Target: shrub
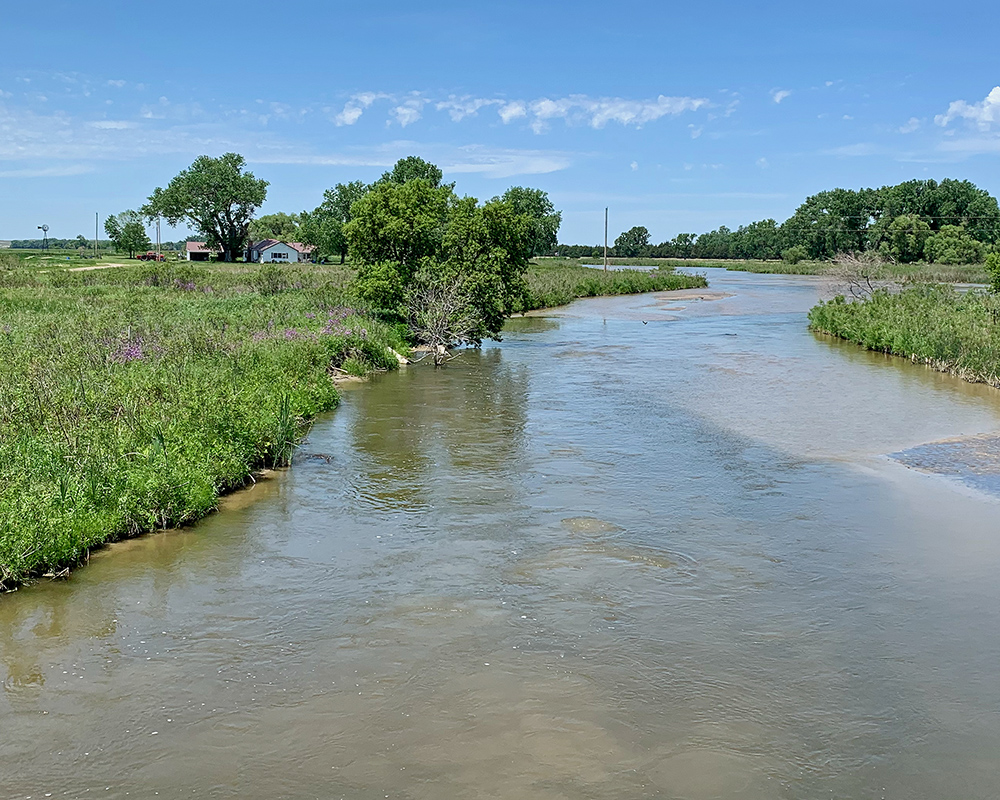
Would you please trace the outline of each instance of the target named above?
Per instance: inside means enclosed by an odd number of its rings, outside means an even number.
[[[924,248],[924,253],[928,261],[944,264],[961,264],[982,263],[985,255],[985,246],[967,234],[963,226],[945,225],[935,234],[927,239]]]
[[[808,251],[806,247],[802,245],[794,245],[782,251],[781,256],[782,260],[786,263],[794,265],[799,263],[808,257]]]

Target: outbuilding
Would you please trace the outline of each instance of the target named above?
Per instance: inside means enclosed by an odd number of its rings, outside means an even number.
[[[208,261],[213,254],[217,256],[220,251],[208,248],[205,242],[188,241],[186,244],[186,258],[190,261]]]

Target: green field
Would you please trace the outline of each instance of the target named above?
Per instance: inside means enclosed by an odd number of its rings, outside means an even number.
[[[31,575],[55,572],[85,559],[90,549],[107,541],[193,521],[215,509],[218,495],[246,483],[255,469],[286,465],[311,419],[339,402],[333,378],[397,368],[395,351],[405,353],[410,342],[403,326],[383,321],[354,302],[347,288],[354,272],[350,265],[265,265],[115,260],[97,264],[41,257],[0,264],[0,588],[13,586]],[[704,285],[704,278],[660,272],[603,272],[576,266],[532,265],[527,275],[529,294],[525,309],[567,303],[575,297]],[[111,262],[125,266],[74,272],[76,266],[106,266]]]

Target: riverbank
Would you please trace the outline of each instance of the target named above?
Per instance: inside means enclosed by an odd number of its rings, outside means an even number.
[[[87,558],[89,551],[103,543],[198,520],[215,509],[220,495],[246,484],[256,469],[286,465],[313,417],[338,405],[337,380],[396,368],[409,343],[404,329],[380,321],[351,301],[347,286],[354,273],[349,265],[280,265],[136,263],[109,270],[7,270],[0,272],[0,590],[13,587],[32,575],[59,572]],[[577,297],[706,285],[704,278],[670,273],[604,272],[583,268],[556,270],[532,266],[527,275],[530,308],[566,304]]]
[[[672,270],[677,268],[696,269],[719,268],[731,271],[759,274],[809,275],[836,275],[839,267],[831,261],[819,261],[805,260],[794,264],[779,260],[644,258],[608,258],[609,266],[638,268],[642,267]],[[888,278],[902,282],[981,283],[988,283],[989,279],[983,264],[966,264],[952,265],[922,262],[915,264],[885,264],[880,268]],[[581,263],[577,259],[559,258],[538,259],[540,264],[567,267]],[[601,259],[582,259],[589,264]]]
[[[879,291],[862,300],[848,303],[842,296],[817,305],[809,313],[810,327],[814,330],[854,342],[870,350],[906,357],[968,380],[1000,387],[1000,297],[980,291],[959,292],[950,285],[927,285],[913,287],[898,293]]]

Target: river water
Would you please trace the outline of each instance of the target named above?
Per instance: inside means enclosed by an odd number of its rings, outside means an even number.
[[[476,798],[995,798],[1000,784],[1000,551],[997,499],[958,480],[920,470],[920,445],[1000,430],[1000,393],[808,333],[804,313],[827,290],[821,279],[708,272],[715,300],[652,295],[582,301],[544,316],[513,320],[502,344],[463,354],[439,371],[420,363],[348,391],[341,409],[318,422],[289,471],[227,500],[224,511],[196,526],[110,547],[65,582],[46,582],[0,599],[0,797]]]

